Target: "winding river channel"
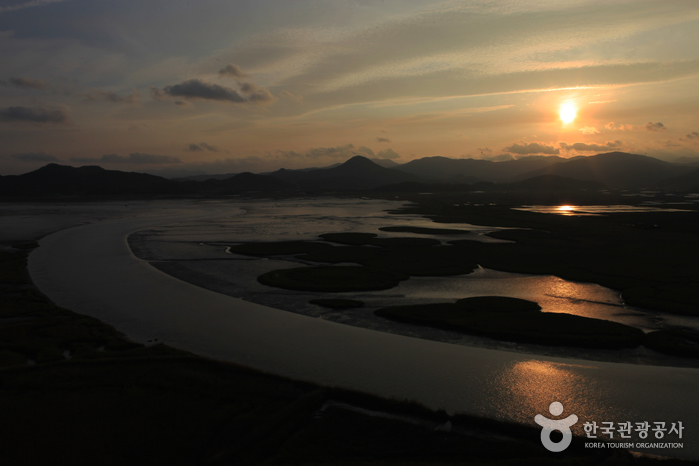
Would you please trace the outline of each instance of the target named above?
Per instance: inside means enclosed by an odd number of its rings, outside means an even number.
[[[269,307],[201,288],[168,275],[133,255],[126,238],[137,231],[243,213],[230,205],[212,203],[166,210],[146,216],[105,221],[66,229],[44,237],[29,259],[29,271],[38,288],[59,305],[113,325],[133,340],[145,342],[156,338],[169,345],[209,357],[300,380],[357,390],[388,398],[413,400],[434,409],[444,409],[449,413],[466,413],[533,425],[535,414],[549,415],[548,406],[556,400],[564,405],[563,417],[576,413],[580,421],[572,429],[581,436],[584,422],[665,422],[668,429],[672,423],[683,422],[683,437],[666,432],[663,439],[648,438],[644,441],[682,443],[682,448],[637,450],[647,453],[699,460],[699,370],[691,368],[637,365],[542,356],[433,341],[353,326]]]

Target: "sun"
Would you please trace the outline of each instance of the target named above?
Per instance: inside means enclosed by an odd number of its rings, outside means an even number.
[[[560,105],[559,114],[561,120],[564,124],[568,124],[572,122],[576,118],[577,110],[576,106],[569,102],[567,102]]]

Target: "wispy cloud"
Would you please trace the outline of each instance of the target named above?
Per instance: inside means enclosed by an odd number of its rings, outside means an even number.
[[[38,79],[27,78],[21,77],[10,77],[5,85],[8,85],[19,88],[32,89],[44,89],[48,87],[48,83],[42,80]]]
[[[140,153],[131,153],[127,156],[121,156],[117,154],[107,154],[97,158],[93,158],[75,157],[70,159],[71,162],[80,163],[87,163],[126,164],[178,164],[183,162],[179,158],[171,156]]]
[[[12,158],[25,162],[58,162],[59,160],[56,156],[52,155],[42,152],[38,152],[34,153],[19,153],[11,155]]]
[[[21,9],[41,6],[54,3],[58,3],[63,2],[68,0],[33,0],[8,6],[0,6],[0,13],[2,13],[19,10]]]
[[[267,153],[267,155],[272,155],[279,158],[288,158],[295,159],[299,158],[314,159],[326,158],[341,159],[347,159],[356,155],[360,155],[374,158],[377,155],[369,148],[364,146],[356,147],[352,144],[347,144],[343,146],[311,148],[304,152],[288,151],[281,150]]]
[[[655,132],[666,131],[667,128],[660,122],[655,123],[651,122],[648,122],[645,126],[646,130],[648,131]]]
[[[623,145],[622,141],[618,140],[608,141],[603,145],[591,143],[579,143],[568,144],[562,141],[559,145],[562,149],[567,151],[574,150],[579,152],[602,151],[607,151],[611,149],[615,149],[619,148]]]
[[[15,107],[0,108],[0,122],[16,122],[49,123],[64,124],[69,123],[69,117],[65,110],[59,108],[33,107],[13,106]]]
[[[597,128],[588,126],[586,126],[578,130],[583,134],[589,135],[592,134],[596,134],[600,132]]]
[[[107,91],[96,89],[92,89],[83,95],[85,102],[104,101],[114,103],[125,103],[134,105],[139,103],[141,95],[136,89],[132,89],[132,94],[123,96],[111,91]]]
[[[389,148],[378,152],[376,155],[377,158],[386,159],[397,159],[401,157],[400,154],[396,153],[393,149]]]
[[[535,142],[536,143],[525,143],[521,144],[517,143],[503,149],[504,151],[521,155],[530,155],[537,154],[556,155],[561,153],[559,149],[547,144]]]
[[[222,150],[216,146],[208,144],[204,142],[197,143],[199,144],[193,143],[189,144],[185,150],[185,151],[190,152],[201,152],[205,150],[212,152],[219,152]]]
[[[232,64],[228,64],[227,66],[219,70],[218,73],[221,77],[222,76],[237,78],[241,78],[249,76],[242,71],[238,65]]]
[[[149,88],[152,97],[156,100],[164,100],[169,97],[177,97],[190,100],[206,100],[236,103],[245,103],[264,104],[273,102],[277,99],[266,89],[249,82],[244,82],[238,83],[239,90],[194,78],[175,85],[165,86],[162,90],[155,87]]]

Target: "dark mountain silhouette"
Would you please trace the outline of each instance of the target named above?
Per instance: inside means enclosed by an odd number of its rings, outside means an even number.
[[[611,189],[637,189],[648,188],[699,192],[699,170],[693,165],[668,163],[651,157],[619,152],[613,152],[587,157],[578,157],[568,160],[557,157],[532,157],[502,162],[467,159],[449,159],[442,157],[423,158],[391,169],[380,166],[366,157],[356,156],[337,166],[331,168],[308,170],[279,170],[269,175],[242,173],[223,179],[191,180],[175,181],[148,174],[108,170],[95,166],[74,167],[51,164],[24,175],[0,176],[0,197],[98,196],[129,196],[144,197],[167,196],[206,196],[229,195],[259,192],[292,194],[298,192],[377,190],[414,192],[461,191],[533,192]],[[521,173],[525,168],[539,168]],[[401,170],[409,165],[409,172]]]
[[[512,183],[497,183],[480,181],[475,183],[419,182],[407,182],[381,186],[375,189],[376,191],[391,192],[409,192],[414,193],[427,192],[431,193],[438,192],[455,192],[462,191],[467,192],[486,191],[491,192],[495,191],[499,192],[536,191],[570,191],[607,189],[604,185],[596,181],[582,180],[551,175],[543,175]]]
[[[390,159],[372,158],[370,158],[371,161],[385,168],[394,168],[400,165],[396,162]]]
[[[209,194],[225,195],[232,194],[240,194],[248,192],[290,192],[296,190],[292,184],[268,175],[262,175],[245,172],[230,177],[225,179],[210,179],[203,181],[184,181],[182,182],[189,190]]]
[[[0,177],[0,195],[7,196],[32,197],[47,196],[139,196],[148,197],[162,195],[179,195],[188,193],[187,189],[177,182],[153,175],[104,169],[97,166],[84,166],[79,168],[52,163],[34,171],[25,174]]]
[[[269,175],[287,182],[296,184],[304,190],[347,190],[370,189],[383,185],[416,180],[417,176],[382,167],[363,156],[355,156],[337,167],[308,171],[301,171],[281,169]]]
[[[470,180],[478,180],[498,182],[505,181],[524,173],[550,166],[567,159],[555,156],[534,156],[500,162],[472,159],[453,159],[445,157],[428,157],[414,160],[394,168],[394,170],[409,173],[424,178],[432,180],[446,179],[461,175]]]
[[[699,169],[696,168],[696,165],[691,165],[692,169],[690,172],[679,176],[669,178],[658,184],[660,188],[690,192],[699,193]]]
[[[225,174],[219,174],[209,175],[210,174],[186,176],[186,177],[171,178],[175,181],[185,182],[186,181],[205,181],[210,179],[223,180],[230,178],[238,174],[236,173],[229,173]]]
[[[675,176],[679,176],[692,170],[692,167],[667,162],[646,156],[621,152],[612,152],[586,157],[580,157],[519,175],[517,178],[521,180],[542,175],[554,175],[582,180],[592,180],[613,188],[639,189],[655,187],[667,179]]]

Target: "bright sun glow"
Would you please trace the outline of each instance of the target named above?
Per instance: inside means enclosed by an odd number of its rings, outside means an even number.
[[[560,105],[559,114],[561,120],[565,124],[571,123],[575,118],[577,113],[577,109],[574,104],[570,103],[571,102],[567,102]]]
[[[556,210],[564,212],[573,211],[574,211],[574,207],[573,206],[565,205],[563,206],[561,206]]]

